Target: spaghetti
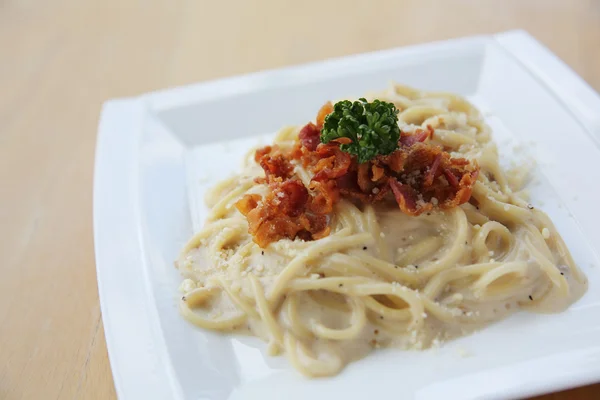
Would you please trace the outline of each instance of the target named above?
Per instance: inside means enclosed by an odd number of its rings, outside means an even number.
[[[349,362],[365,356],[372,348],[393,346],[410,349],[423,349],[483,327],[520,309],[535,312],[560,312],[585,293],[587,280],[575,265],[562,239],[547,216],[522,197],[523,174],[507,175],[499,165],[497,148],[479,112],[465,100],[453,94],[424,92],[397,85],[372,97],[393,103],[400,110],[398,125],[403,134],[431,128],[434,133],[428,140],[456,157],[476,162],[480,170],[468,202],[445,210],[435,208],[416,216],[401,212],[394,202],[362,203],[343,197],[336,202],[328,222],[328,234],[315,240],[281,239],[260,247],[248,231],[248,220],[236,208],[236,203],[246,195],[268,196],[269,189],[263,170],[254,160],[254,151],[249,153],[242,173],[220,183],[207,194],[206,199],[210,212],[204,228],[193,236],[183,250],[176,264],[184,278],[180,310],[185,319],[202,328],[227,332],[247,332],[267,340],[270,354],[286,353],[292,365],[305,375],[313,377],[335,375]],[[274,142],[279,148],[291,151],[298,143],[299,128],[287,128],[280,131]],[[314,174],[300,163],[294,163],[294,173],[308,187]]]

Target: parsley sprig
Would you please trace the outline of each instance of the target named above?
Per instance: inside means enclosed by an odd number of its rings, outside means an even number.
[[[356,156],[359,163],[364,163],[379,155],[388,155],[398,148],[398,142],[400,134],[397,115],[399,111],[394,104],[378,100],[369,103],[363,97],[357,101],[351,102],[347,100],[337,102],[334,106],[333,112],[326,116],[320,138],[323,144],[339,138],[349,138],[352,142],[339,145],[341,150]]]

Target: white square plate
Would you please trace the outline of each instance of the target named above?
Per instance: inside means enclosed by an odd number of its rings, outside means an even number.
[[[600,270],[597,252],[600,247],[600,219],[597,211],[600,162],[600,97],[559,60],[523,31],[476,37],[366,54],[184,87],[106,103],[101,118],[97,148],[94,193],[94,222],[98,283],[109,354],[118,396],[124,399],[293,399],[368,398],[461,399],[522,397],[600,381]],[[484,112],[505,155],[511,155],[510,142],[515,139],[528,144],[529,153],[538,161],[537,184],[532,188],[533,200],[550,214],[589,281],[589,292],[565,313],[553,315],[519,313],[476,334],[451,342],[436,350],[417,352],[385,349],[355,363],[334,378],[307,380],[291,369],[284,357],[267,358],[264,345],[256,339],[217,335],[197,329],[180,318],[177,309],[179,274],[171,265],[182,245],[202,221],[204,210],[199,200],[208,185],[238,169],[245,143],[256,143],[256,135],[273,132],[284,125],[306,123],[325,100],[360,95],[366,91],[385,88],[391,80],[424,89],[450,91],[467,96]]]

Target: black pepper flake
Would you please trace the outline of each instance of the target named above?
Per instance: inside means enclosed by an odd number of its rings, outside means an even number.
[[[429,212],[427,212],[426,215],[429,216],[432,214]]]
[[[264,255],[264,251],[261,251],[261,255]]]
[[[186,296],[184,296],[180,299],[185,302],[187,300]]]
[[[374,331],[375,336],[376,335],[380,333],[379,332],[376,328]]]
[[[337,286],[341,288],[342,286],[343,288],[343,284],[341,283]]]
[[[468,241],[465,241],[465,245],[469,244],[468,243]]]
[[[480,209],[479,206],[476,206],[476,209],[479,210]]]
[[[534,206],[532,204],[528,204],[527,207],[527,208],[531,210],[532,209],[534,209]]]
[[[564,275],[564,273],[562,272],[559,274]]]
[[[363,250],[367,250],[367,246],[363,246]]]
[[[416,270],[417,269],[420,267],[417,265],[414,266]]]
[[[529,295],[529,298],[532,302],[533,300],[533,299],[531,295]]]
[[[399,266],[395,265],[394,264],[394,268],[399,268]]]
[[[380,316],[380,319],[383,320],[385,318],[382,316]]]

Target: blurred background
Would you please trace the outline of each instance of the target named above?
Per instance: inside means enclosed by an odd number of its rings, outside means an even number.
[[[198,0],[0,0],[0,399],[57,399],[86,398],[109,399],[115,398],[97,294],[92,231],[92,185],[96,129],[102,103],[109,98],[128,96],[166,87],[357,53],[476,34],[485,34],[518,28],[527,30],[583,77],[595,89],[600,91],[600,0],[361,0],[231,0],[222,2]],[[600,386],[543,397],[549,399],[600,398]]]

